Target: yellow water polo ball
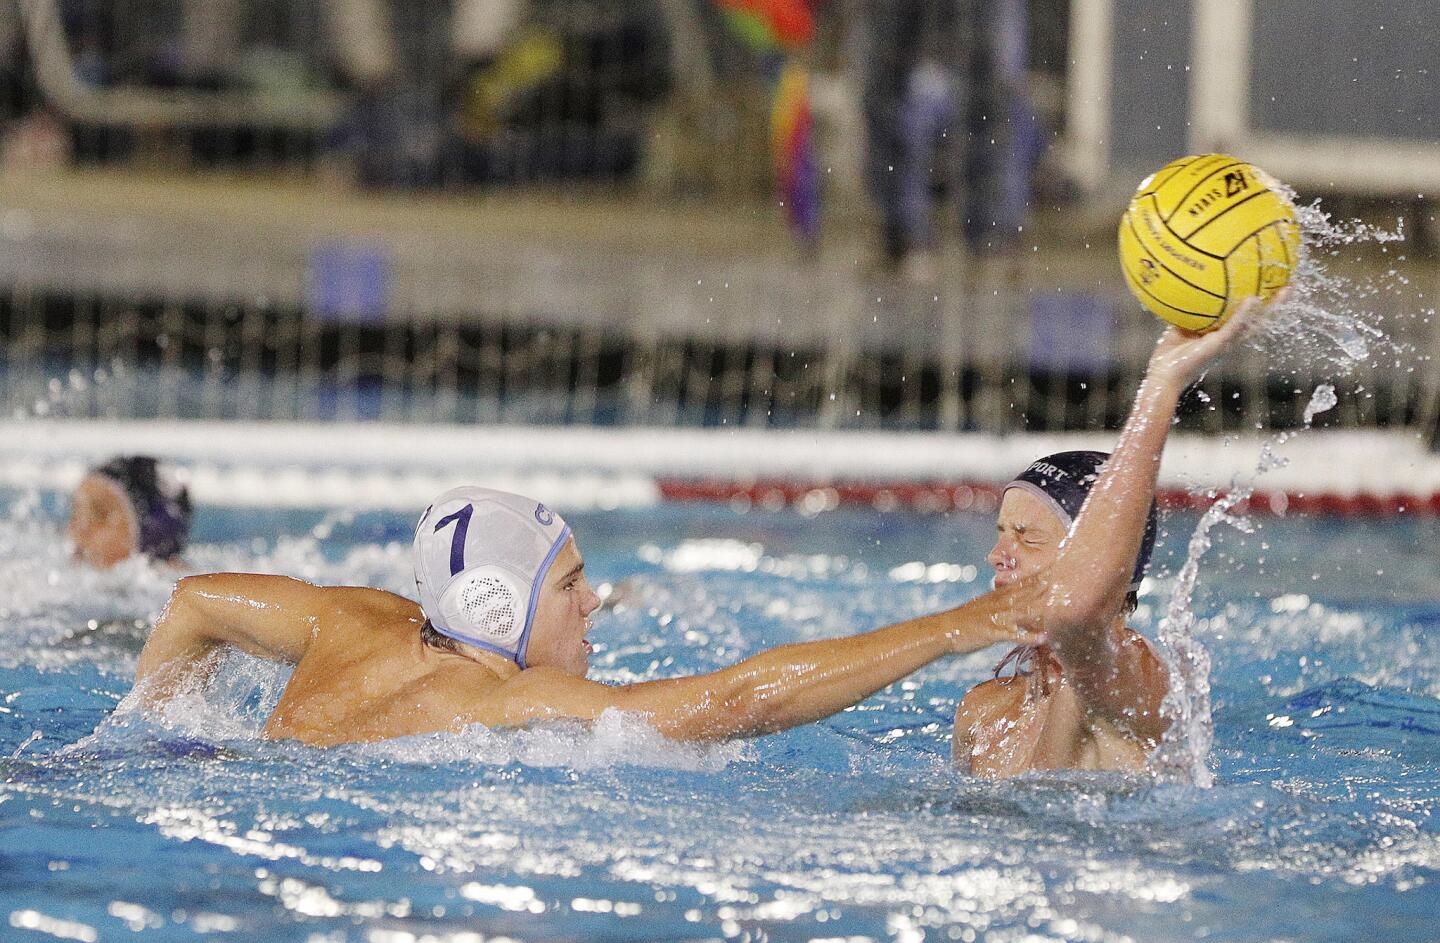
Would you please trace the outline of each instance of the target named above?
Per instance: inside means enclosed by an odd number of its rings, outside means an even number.
[[[1269,176],[1253,165],[1227,155],[1211,154],[1177,159],[1143,181],[1119,221],[1119,254],[1127,285],[1140,303],[1161,319],[1191,331],[1205,332],[1221,325],[1246,297],[1256,295],[1267,300],[1287,284],[1300,259],[1301,238],[1292,203]]]

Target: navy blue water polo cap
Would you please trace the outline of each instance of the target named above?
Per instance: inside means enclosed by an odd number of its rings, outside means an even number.
[[[146,456],[122,456],[111,460],[93,470],[93,474],[103,476],[118,485],[129,501],[138,526],[138,551],[156,560],[167,560],[179,555],[186,544],[192,516],[192,505],[187,488],[167,473],[154,458]]]
[[[1055,453],[1036,460],[1004,488],[1005,492],[1015,487],[1025,491],[1046,502],[1068,528],[1072,526],[1110,454],[1097,451],[1082,450]],[[1139,588],[1152,554],[1158,530],[1157,504],[1152,500],[1144,533],[1129,589],[1133,592]]]

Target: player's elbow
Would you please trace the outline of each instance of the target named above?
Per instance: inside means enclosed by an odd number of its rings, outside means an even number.
[[[784,729],[784,725],[779,722],[776,706],[753,689],[743,688],[727,692],[713,701],[707,708],[694,712],[682,726],[685,739],[704,741],[720,741],[758,736]]]
[[[733,737],[754,737],[781,731],[793,725],[789,720],[790,713],[777,695],[766,696],[764,692],[752,690],[737,698],[727,709]]]
[[[157,620],[151,639],[180,637],[192,634],[200,619],[200,605],[203,598],[204,577],[188,576],[178,580],[170,597]]]
[[[156,685],[155,676],[183,674],[187,666],[207,651],[206,639],[197,627],[203,623],[203,615],[198,611],[200,593],[193,581],[196,577],[187,577],[178,582],[147,641],[138,660],[136,675],[137,686],[146,686],[155,689],[144,699],[148,702],[166,699],[166,694],[173,685]]]
[[[735,736],[750,737],[778,732],[819,719],[831,711],[818,706],[823,694],[825,673],[821,671],[794,645],[783,645],[769,651],[761,664],[735,679],[723,704]]]

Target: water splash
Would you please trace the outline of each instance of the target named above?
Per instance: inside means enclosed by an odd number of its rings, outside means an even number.
[[[1206,510],[1189,541],[1186,560],[1181,569],[1158,634],[1171,681],[1162,705],[1162,714],[1171,720],[1169,730],[1150,758],[1151,769],[1162,779],[1181,781],[1207,788],[1214,784],[1214,775],[1208,764],[1214,733],[1210,692],[1211,656],[1195,632],[1196,617],[1192,607],[1193,594],[1198,582],[1200,561],[1212,544],[1210,530],[1222,521],[1247,531],[1251,523],[1231,512],[1251,495],[1251,488],[1238,488],[1219,498]]]
[[[114,358],[108,366],[100,366],[89,372],[72,369],[63,377],[51,377],[45,384],[43,391],[27,403],[12,410],[12,417],[21,420],[50,419],[84,413],[96,397],[101,395],[113,384],[124,377],[127,371],[125,364],[120,358]]]
[[[1303,413],[1303,425],[1308,429],[1312,424],[1315,416],[1334,408],[1339,402],[1332,384],[1320,384],[1315,390],[1309,403]]]
[[[1362,245],[1388,254],[1390,244],[1404,241],[1403,225],[1390,230],[1356,221],[1336,222],[1314,202],[1295,209],[1305,247],[1293,276],[1290,300],[1264,321],[1253,342],[1263,355],[1267,372],[1296,380],[1322,372],[1328,379],[1316,385],[1301,417],[1301,429],[1279,432],[1263,440],[1254,472],[1218,496],[1196,525],[1158,633],[1171,681],[1162,709],[1172,724],[1150,763],[1158,776],[1208,788],[1215,781],[1208,762],[1214,734],[1211,712],[1209,651],[1196,633],[1196,618],[1192,606],[1201,560],[1212,544],[1212,529],[1223,522],[1249,535],[1256,525],[1242,512],[1255,491],[1256,482],[1269,471],[1289,463],[1277,450],[1279,446],[1312,427],[1316,417],[1336,407],[1339,400],[1333,380],[1353,376],[1364,367],[1398,367],[1426,359],[1411,345],[1395,338],[1386,328],[1387,323],[1405,324],[1378,302],[1387,295],[1390,307],[1408,307],[1407,280],[1393,267],[1378,278],[1358,280],[1329,266],[1342,252]],[[1420,323],[1428,323],[1434,311],[1420,312]]]
[[[1245,534],[1254,534],[1257,525],[1242,510],[1254,494],[1256,482],[1269,471],[1287,466],[1289,461],[1275,449],[1296,435],[1295,431],[1283,431],[1263,442],[1255,470],[1245,482],[1237,481],[1205,511],[1190,538],[1186,556],[1158,632],[1162,653],[1172,681],[1161,708],[1172,724],[1158,749],[1152,755],[1151,768],[1159,777],[1209,788],[1215,780],[1208,764],[1214,736],[1210,691],[1211,659],[1207,648],[1195,633],[1196,617],[1191,604],[1198,581],[1200,561],[1212,545],[1211,530],[1222,522]],[[1334,407],[1338,401],[1332,384],[1318,384],[1304,412],[1304,428],[1309,429],[1315,416]]]
[[[346,757],[423,765],[460,764],[493,768],[519,764],[529,767],[580,770],[632,766],[672,770],[715,772],[754,756],[752,745],[739,741],[710,744],[678,743],[664,737],[640,718],[608,709],[592,724],[553,723],[526,729],[494,730],[477,724],[458,730],[353,744],[338,748]],[[59,751],[64,755],[84,755],[108,751],[182,745],[204,751],[245,749],[263,739],[265,724],[288,683],[291,668],[237,652],[226,653],[207,682],[192,685],[158,709],[143,709],[137,692],[133,689],[93,733]],[[285,745],[303,753],[310,749],[291,743]]]
[[[1337,222],[1315,201],[1295,207],[1303,243],[1302,254],[1291,279],[1291,300],[1269,317],[1257,333],[1257,345],[1265,355],[1266,367],[1273,373],[1301,376],[1327,371],[1334,377],[1348,377],[1365,364],[1378,365],[1384,359],[1398,364],[1417,356],[1415,346],[1395,335],[1397,329],[1433,315],[1433,310],[1414,312],[1407,279],[1394,267],[1378,274],[1362,275],[1344,256],[1358,250],[1391,255],[1390,245],[1404,242],[1403,220],[1392,230],[1354,220]],[[1404,262],[1404,254],[1395,254],[1395,263]],[[1296,194],[1282,187],[1293,203]]]

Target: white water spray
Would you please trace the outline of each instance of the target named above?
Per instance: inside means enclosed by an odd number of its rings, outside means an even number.
[[[1215,779],[1208,763],[1214,732],[1210,692],[1211,659],[1207,648],[1195,634],[1196,617],[1191,604],[1198,581],[1200,561],[1212,545],[1211,530],[1222,522],[1246,534],[1254,533],[1255,525],[1246,515],[1234,511],[1252,498],[1257,480],[1272,469],[1286,466],[1289,460],[1275,453],[1275,447],[1291,439],[1297,432],[1282,432],[1262,444],[1260,458],[1254,473],[1243,483],[1237,481],[1206,510],[1189,540],[1186,560],[1182,566],[1158,634],[1171,682],[1161,709],[1172,725],[1151,758],[1151,769],[1160,777],[1209,788]],[[1332,384],[1321,384],[1315,389],[1303,415],[1304,428],[1309,429],[1315,416],[1334,407],[1338,401]]]
[[[1307,249],[1292,279],[1292,300],[1269,318],[1255,338],[1271,371],[1301,373],[1319,366],[1334,376],[1348,376],[1381,354],[1394,359],[1396,368],[1416,355],[1412,346],[1396,341],[1382,328],[1382,317],[1370,303],[1380,294],[1401,294],[1407,281],[1392,268],[1383,284],[1357,283],[1328,269],[1324,259],[1335,257],[1340,250],[1364,243],[1384,245],[1404,239],[1399,227],[1393,232],[1360,223],[1336,224],[1315,203],[1296,209]],[[1171,725],[1151,759],[1151,768],[1159,777],[1209,788],[1215,777],[1208,763],[1214,735],[1210,689],[1211,660],[1208,650],[1195,633],[1196,619],[1192,606],[1201,560],[1213,543],[1212,529],[1223,522],[1249,535],[1255,525],[1239,511],[1254,493],[1256,482],[1271,469],[1288,464],[1274,449],[1311,427],[1316,417],[1338,405],[1334,383],[1317,384],[1302,416],[1302,429],[1278,433],[1263,443],[1255,472],[1245,481],[1238,480],[1205,511],[1190,539],[1187,553],[1158,631],[1162,654],[1170,674],[1170,686],[1162,708]]]

